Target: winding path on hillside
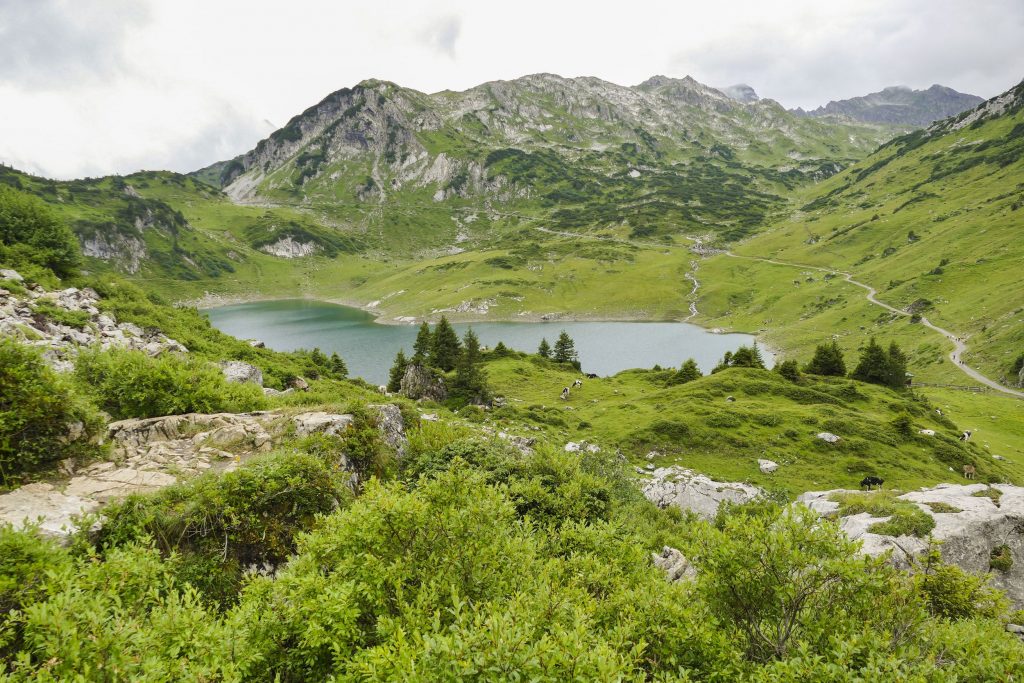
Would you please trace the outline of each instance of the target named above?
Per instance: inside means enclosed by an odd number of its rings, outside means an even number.
[[[922,316],[919,323],[941,335],[954,344],[954,350],[948,354],[948,359],[963,373],[982,384],[1003,393],[1024,399],[1024,392],[1007,387],[987,377],[964,363],[962,356],[967,347],[960,337],[951,332],[932,323],[926,318]],[[869,302],[901,316],[909,317],[911,314],[885,303],[877,298],[877,291],[874,287],[854,279],[851,273],[834,269],[792,262],[788,262],[759,257],[741,255],[725,250],[725,255],[735,258],[753,260],[785,266],[819,271],[829,273],[836,273],[842,275],[846,281],[866,291],[866,298]]]

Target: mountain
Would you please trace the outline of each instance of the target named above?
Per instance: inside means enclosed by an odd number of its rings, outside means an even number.
[[[751,86],[744,84],[737,84],[720,88],[718,89],[731,98],[744,103],[750,103],[757,102],[760,98]]]
[[[452,212],[476,212],[478,230],[509,212],[545,219],[553,230],[625,226],[649,236],[700,230],[736,237],[755,229],[793,186],[831,176],[899,131],[890,126],[819,120],[793,115],[769,99],[744,104],[690,78],[653,77],[631,88],[592,78],[564,78],[550,74],[537,74],[510,81],[489,82],[463,92],[427,94],[382,81],[368,81],[336,92],[294,118],[246,154],[222,167],[220,176],[226,193],[238,202],[286,204],[314,208],[343,226],[376,226],[381,248],[392,249],[399,233],[406,249],[438,248],[461,232],[448,217]],[[446,215],[439,222],[424,221],[413,235],[403,225],[410,210],[421,210],[421,217],[442,209]]]
[[[925,90],[914,90],[905,86],[893,86],[864,96],[830,102],[826,105],[807,112],[801,109],[792,110],[797,114],[812,117],[843,117],[856,121],[922,127],[973,108],[985,100],[980,97],[964,93],[936,84]]]
[[[918,313],[966,341],[965,363],[1010,386],[1016,382],[1013,362],[1024,348],[1024,320],[1020,292],[1024,292],[1024,157],[1024,82],[972,109],[890,141],[863,160],[826,181],[794,193],[794,206],[761,232],[733,248],[736,253],[755,260],[718,259],[701,266],[703,299],[697,304],[706,315],[705,324],[763,328],[806,349],[822,329],[834,329],[855,344],[860,329],[903,335],[920,367],[933,373],[952,366],[943,360],[949,346],[932,331],[866,303],[863,291],[806,268],[787,271],[757,258],[844,271],[877,290],[878,299],[905,312]],[[956,372],[959,384],[968,378]]]

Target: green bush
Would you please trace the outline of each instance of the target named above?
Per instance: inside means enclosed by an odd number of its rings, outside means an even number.
[[[116,418],[143,418],[184,413],[243,412],[264,408],[265,400],[261,388],[253,384],[228,383],[216,366],[190,356],[166,354],[153,359],[144,352],[112,349],[105,351],[82,351],[76,366],[75,376],[81,388],[94,396],[98,405]]]
[[[323,457],[330,451],[322,450],[319,457],[298,453],[259,457],[237,470],[220,476],[208,475],[169,487],[151,495],[133,495],[104,509],[104,525],[93,540],[97,548],[106,551],[150,538],[164,557],[172,557],[170,564],[176,576],[195,587],[219,605],[234,601],[246,568],[271,569],[284,562],[295,549],[295,537],[311,528],[316,515],[329,513],[349,497],[343,479],[347,478]]]
[[[99,452],[93,438],[102,430],[103,420],[95,408],[77,394],[66,380],[48,367],[37,350],[22,345],[11,339],[0,339],[0,484],[9,484],[22,475],[51,466],[61,459],[91,457]]]
[[[1003,572],[1008,572],[1011,568],[1013,564],[1012,554],[1009,546],[1004,544],[992,549],[990,556],[990,569]]]
[[[77,241],[70,229],[39,199],[31,195],[0,184],[0,261],[19,269],[24,264],[30,264],[51,270],[61,277],[73,274],[80,263],[81,257]]]

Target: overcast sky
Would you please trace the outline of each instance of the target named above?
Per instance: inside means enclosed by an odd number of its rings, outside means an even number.
[[[34,173],[61,178],[129,172],[143,168],[189,171],[248,150],[261,138],[331,92],[374,76],[428,92],[467,88],[482,82],[544,71],[569,76],[594,75],[626,86],[655,75],[690,76],[717,87],[742,82],[789,107],[810,107],[899,84],[922,88],[937,83],[990,98],[1024,79],[1024,0],[757,0],[588,2],[447,0],[0,0],[0,161]]]

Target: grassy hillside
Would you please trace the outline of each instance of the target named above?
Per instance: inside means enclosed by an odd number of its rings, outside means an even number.
[[[1021,242],[1024,214],[1024,84],[1003,96],[1004,106],[984,105],[975,112],[897,139],[839,175],[797,195],[798,208],[734,249],[737,254],[807,264],[849,272],[879,290],[879,298],[897,308],[920,313],[967,340],[967,362],[994,378],[1002,378],[1024,346],[1024,275],[1024,246]],[[820,273],[720,256],[701,267],[709,284],[701,303],[707,321],[724,317],[741,325],[757,320],[767,333],[798,349],[804,347],[805,330],[831,327],[849,334],[879,317],[880,308],[869,309],[852,300],[863,294],[837,280],[824,282]],[[910,335],[903,320],[895,323],[900,335],[921,339],[914,352],[922,358],[932,354],[928,333]]]
[[[984,442],[963,444],[956,439],[963,428],[978,427],[976,416],[954,396],[932,397],[946,407],[941,416],[926,398],[845,379],[806,376],[796,384],[771,371],[733,368],[683,385],[668,386],[669,371],[627,371],[609,378],[588,380],[564,402],[558,396],[579,374],[534,357],[512,357],[489,361],[487,369],[494,392],[507,398],[507,406],[493,412],[495,426],[561,444],[586,440],[609,452],[620,450],[634,465],[682,465],[725,481],[745,481],[792,495],[808,490],[843,487],[857,488],[864,475],[882,476],[890,487],[909,489],[957,479],[964,464],[975,463],[981,479],[1016,481],[1024,480],[1024,457],[1012,412],[999,413],[1009,426],[986,419],[982,428],[1002,450],[984,447]],[[757,459],[773,459],[782,466],[773,474],[760,473]],[[833,446],[815,437],[825,430],[843,437],[840,443]],[[919,429],[935,429],[936,436],[920,436]],[[1005,462],[992,458],[991,453],[1003,454]],[[900,426],[900,417],[909,417],[909,425]],[[658,454],[649,461],[645,456],[653,450]]]

